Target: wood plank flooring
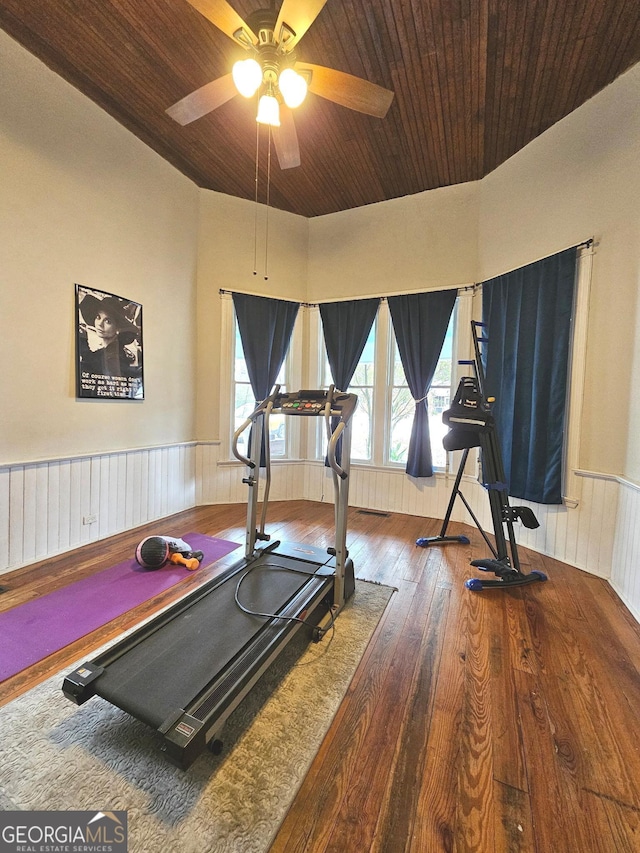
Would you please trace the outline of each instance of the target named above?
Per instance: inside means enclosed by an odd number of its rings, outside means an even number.
[[[522,548],[520,554],[525,572],[537,568],[548,574],[549,582],[507,590],[467,591],[463,580],[475,575],[469,560],[486,555],[486,546],[475,529],[464,528],[472,543],[427,549],[415,548],[416,537],[438,533],[441,521],[398,515],[375,515],[349,510],[349,548],[358,576],[397,587],[321,748],[270,850],[275,853],[560,853],[639,853],[640,841],[640,628],[606,582]],[[0,612],[131,557],[136,544],[149,533],[183,534],[190,530],[244,542],[244,505],[201,507],[1,577]],[[197,571],[184,582],[0,685],[1,705],[72,663],[236,560],[238,551],[205,571]],[[268,528],[273,537],[329,546],[332,534],[332,506],[294,500],[271,505]]]

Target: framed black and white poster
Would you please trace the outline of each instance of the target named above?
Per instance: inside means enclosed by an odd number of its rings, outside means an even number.
[[[142,305],[129,299],[76,284],[76,310],[77,398],[118,399],[144,399],[142,324]]]

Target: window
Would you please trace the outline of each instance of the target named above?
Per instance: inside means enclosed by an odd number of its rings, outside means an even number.
[[[375,392],[375,358],[377,321],[374,321],[362,354],[348,390],[358,395],[358,406],[353,418],[351,459],[361,461],[372,461],[372,434]],[[321,383],[321,388],[328,388],[332,380],[328,359],[323,345],[322,349],[323,353]],[[321,424],[322,445],[321,450],[322,456],[326,451],[326,428]]]
[[[353,421],[352,461],[403,467],[406,463],[409,442],[415,409],[415,404],[408,388],[400,359],[387,304],[382,302],[348,391],[358,394],[358,405]],[[447,460],[442,441],[446,428],[442,421],[442,413],[449,405],[453,380],[454,334],[457,310],[457,304],[451,318],[428,398],[432,452],[434,467],[445,468]],[[332,380],[323,341],[321,321],[318,315],[318,333],[321,350],[320,367],[321,387],[327,388]],[[318,425],[317,458],[322,458],[326,451],[326,435]]]
[[[387,303],[382,301],[349,389],[359,396],[352,436],[352,460],[358,463],[404,469],[415,405],[408,390],[399,358]],[[283,389],[318,387],[328,388],[332,380],[324,345],[320,315],[317,307],[304,306],[300,311],[293,331],[290,348],[277,380]],[[255,403],[249,380],[241,341],[231,299],[226,297],[222,301],[224,314],[222,351],[226,354],[221,365],[222,373],[228,378],[222,389],[221,411],[229,412],[228,428],[229,444],[225,456],[231,460],[230,440],[235,430],[254,409]],[[451,383],[458,379],[454,366],[459,358],[468,358],[467,351],[458,353],[455,332],[458,321],[465,325],[472,299],[459,299],[456,303],[429,395],[430,426],[434,467],[445,468],[447,461],[441,440],[445,431],[441,412],[449,406]],[[270,419],[270,446],[273,459],[312,458],[323,459],[326,454],[326,430],[324,419],[304,419],[273,415]],[[238,448],[246,455],[246,433]]]
[[[409,443],[415,410],[415,404],[407,384],[395,338],[392,333],[390,337],[391,359],[391,367],[390,398],[388,407],[389,415],[389,438],[386,461],[392,464],[406,464]],[[442,420],[442,413],[449,407],[453,375],[452,366],[454,319],[456,313],[454,308],[445,338],[440,356],[428,395],[429,427],[434,467],[442,468],[446,467],[446,453],[441,443],[447,429]]]
[[[232,433],[242,424],[255,408],[256,403],[250,383],[239,330],[237,322],[234,316],[234,360],[232,396],[233,402],[234,419],[232,429]],[[269,417],[269,434],[271,457],[276,458],[284,458],[287,454],[287,427],[285,415],[276,414]],[[290,358],[288,354],[277,377],[276,383],[280,385],[283,391],[287,389],[288,370]],[[242,454],[247,455],[247,449],[246,445],[249,429],[240,436],[238,448]]]

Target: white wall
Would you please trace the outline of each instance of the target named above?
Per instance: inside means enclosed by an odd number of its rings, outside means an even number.
[[[194,437],[195,346],[192,331],[195,320],[198,195],[196,187],[106,114],[0,31],[0,293],[2,389],[0,463],[32,460],[183,441]],[[145,402],[75,400],[75,360],[74,283],[125,296],[143,304]]]
[[[311,302],[434,289],[477,282],[477,248],[479,186],[477,182],[439,189],[352,210],[315,218],[309,221],[309,272],[307,300]]]

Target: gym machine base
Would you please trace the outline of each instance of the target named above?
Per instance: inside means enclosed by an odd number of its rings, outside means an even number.
[[[479,591],[486,588],[505,588],[548,580],[544,573],[536,570],[526,574],[522,571],[518,555],[514,524],[518,519],[526,528],[535,529],[540,525],[530,507],[510,505],[495,421],[491,413],[492,397],[486,397],[480,345],[487,342],[487,338],[477,332],[484,327],[482,323],[471,321],[475,355],[474,361],[459,363],[474,366],[474,376],[466,376],[461,379],[450,408],[443,413],[443,421],[450,429],[442,441],[446,451],[463,450],[462,456],[441,530],[439,536],[418,538],[415,544],[423,548],[438,544],[457,543],[470,544],[467,536],[447,536],[447,530],[456,498],[462,501],[492,554],[491,558],[472,560],[471,565],[485,572],[492,572],[497,578],[488,580],[476,578],[468,579],[464,584],[469,590]],[[491,542],[461,490],[460,486],[470,449],[480,447],[484,489],[488,492],[496,545]]]
[[[160,735],[160,749],[173,764],[186,770],[206,747],[218,753],[222,745],[219,739],[225,721],[300,629],[307,628],[316,642],[322,638],[355,588],[354,569],[346,548],[351,418],[357,404],[356,395],[323,390],[281,394],[278,386],[234,434],[233,454],[247,465],[249,492],[245,557],[179,601],[93,660],[85,663],[66,676],[62,688],[66,697],[80,706],[96,694],[155,729]],[[335,494],[335,547],[325,550],[304,544],[273,542],[258,548],[255,541],[268,542],[264,529],[270,479],[269,443],[264,442],[271,413],[325,418],[328,437],[328,459],[333,475]],[[261,454],[267,475],[260,530],[256,527]],[[238,451],[238,438],[251,426],[249,459]],[[335,458],[339,438],[342,442],[342,462]]]

